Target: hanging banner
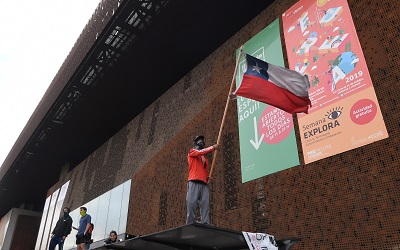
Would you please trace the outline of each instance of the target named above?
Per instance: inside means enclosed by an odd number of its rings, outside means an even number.
[[[292,115],[272,106],[239,96],[237,98],[238,121],[240,144],[242,183],[295,166],[299,164],[298,152],[294,130]],[[257,58],[279,66],[284,66],[282,48],[280,36],[279,19],[277,19],[267,27],[250,40],[244,44],[244,52]],[[244,57],[242,57],[238,68],[236,79],[236,88],[240,85],[243,75],[246,70],[246,65]],[[238,49],[236,56],[240,53]]]
[[[309,114],[298,114],[298,121],[305,163],[309,163],[359,147],[388,137],[388,135],[371,79],[353,22],[349,8],[346,0],[301,0],[283,14],[282,19],[286,46],[289,64],[289,68],[308,75],[311,86],[309,93],[312,106],[309,110]]]
[[[249,249],[256,250],[277,250],[279,249],[274,236],[272,235],[261,233],[254,233],[242,231],[242,233],[244,237],[249,248]]]

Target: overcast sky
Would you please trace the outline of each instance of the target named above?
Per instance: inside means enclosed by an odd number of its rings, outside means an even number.
[[[0,0],[0,95],[0,166],[1,166],[14,144],[63,62],[101,0]]]

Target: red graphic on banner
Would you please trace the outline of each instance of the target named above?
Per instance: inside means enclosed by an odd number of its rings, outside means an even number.
[[[263,112],[260,118],[258,125],[258,130],[260,134],[264,134],[263,140],[268,144],[275,144],[279,143],[285,139],[289,135],[293,128],[293,122],[291,114],[283,111],[273,106],[269,105]]]
[[[351,120],[355,123],[359,125],[363,125],[368,123],[372,121],[375,117],[377,113],[377,107],[373,100],[367,99],[362,99],[355,103],[351,108],[350,114]]]

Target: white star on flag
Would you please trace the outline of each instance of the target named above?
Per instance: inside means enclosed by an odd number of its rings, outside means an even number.
[[[262,68],[258,66],[257,62],[256,65],[253,66],[253,72],[254,70],[257,71],[259,74]]]

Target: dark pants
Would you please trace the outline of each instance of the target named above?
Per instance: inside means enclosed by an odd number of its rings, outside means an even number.
[[[187,209],[186,224],[189,224],[195,222],[197,204],[200,208],[201,219],[200,223],[205,224],[210,224],[209,209],[209,204],[210,206],[209,199],[210,199],[209,194],[209,190],[207,184],[197,182],[189,181],[187,185],[186,206]]]
[[[49,250],[54,250],[56,245],[60,246],[57,248],[60,250],[64,249],[63,248],[63,243],[64,245],[63,236],[56,236],[54,235],[51,239],[49,245]]]
[[[76,244],[78,245],[84,243],[85,243],[85,239],[84,235],[78,235],[77,233],[76,238]]]

